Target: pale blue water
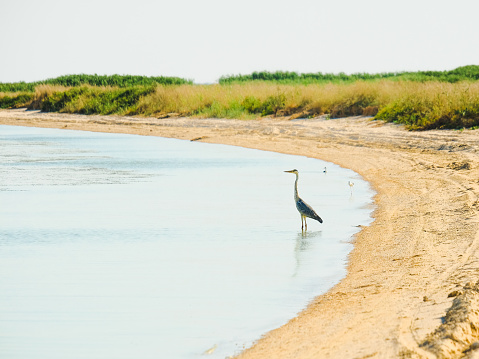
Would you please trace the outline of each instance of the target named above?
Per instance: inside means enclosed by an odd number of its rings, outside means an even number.
[[[352,237],[359,230],[358,225],[368,225],[371,221],[373,190],[353,172],[319,160],[227,146],[152,137],[5,126],[0,126],[0,357],[12,359],[99,358],[196,358],[215,345],[216,349],[210,358],[223,358],[238,353],[266,332],[285,323],[305,307],[309,301],[335,284],[343,277]],[[300,171],[299,193],[324,219],[323,225],[309,219],[307,232],[302,235],[300,218],[293,201],[294,175],[282,172],[294,168]],[[352,193],[347,180],[355,182]]]

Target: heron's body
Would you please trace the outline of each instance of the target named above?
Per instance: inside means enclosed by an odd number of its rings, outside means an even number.
[[[297,209],[301,216],[302,226],[302,230],[305,227],[307,229],[306,217],[319,221],[321,224],[324,221],[317,214],[310,205],[309,205],[300,198],[298,194],[298,182],[299,176],[298,171],[295,169],[290,171],[284,171],[290,173],[295,173],[296,177],[294,188],[294,198]],[[304,227],[303,226],[303,220],[304,222]]]

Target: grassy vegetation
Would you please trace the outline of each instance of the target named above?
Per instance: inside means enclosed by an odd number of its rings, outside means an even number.
[[[463,82],[456,84],[432,82],[424,84],[409,84],[408,91],[382,106],[375,118],[384,120],[390,122],[395,122],[405,124],[412,129],[457,128],[467,128],[479,126],[479,82],[471,83]]]
[[[0,93],[0,109],[15,108],[24,107],[28,104],[32,102],[34,98],[34,94],[28,93],[21,92],[17,93]]]
[[[51,84],[43,83],[35,85],[33,90],[0,91],[0,108],[20,107],[68,113],[137,115],[146,116],[187,116],[250,119],[265,116],[283,116],[308,118],[326,114],[331,118],[355,115],[369,115],[382,120],[406,124],[411,129],[479,127],[479,66],[467,66],[452,71],[416,73],[414,80],[403,74],[401,79],[387,76],[338,81],[304,83],[291,81],[275,80],[224,81],[220,84],[204,85],[195,85],[186,81],[182,83],[134,82],[129,86],[126,77],[120,82],[117,78],[112,85],[97,85],[102,82],[87,83],[83,74],[77,78],[79,86],[70,78],[69,82],[59,80]],[[283,77],[296,76],[289,73],[281,73]],[[99,81],[103,78],[92,76]]]
[[[126,88],[98,87],[84,85],[77,87],[73,87],[62,90],[53,90],[46,85],[37,90],[35,100],[30,104],[29,108],[34,109],[39,109],[46,112],[58,112],[88,114],[100,114],[104,115],[115,114],[129,114],[134,111],[141,97],[147,95],[153,91],[155,87],[149,86],[137,86]]]
[[[23,82],[11,83],[0,83],[0,92],[17,92],[21,91],[26,92],[34,92],[36,87],[40,85],[53,85],[58,86],[73,87],[85,85],[98,86],[122,87],[121,88],[136,86],[151,86],[159,84],[166,85],[193,84],[193,81],[175,77],[155,77],[124,75],[94,75],[80,74],[78,75],[70,75],[62,76],[41,81],[27,83]]]
[[[305,73],[299,74],[295,72],[286,72],[278,71],[273,73],[264,71],[262,72],[254,72],[248,75],[234,75],[220,77],[219,84],[228,84],[255,81],[266,81],[286,84],[290,83],[301,84],[324,83],[350,83],[358,81],[369,81],[386,79],[400,81],[410,81],[419,82],[436,81],[454,83],[462,81],[474,81],[479,80],[479,66],[473,65],[465,66],[449,71],[430,71],[408,72],[396,72],[372,74],[366,73],[357,73],[348,75],[344,73],[335,74],[327,73]]]

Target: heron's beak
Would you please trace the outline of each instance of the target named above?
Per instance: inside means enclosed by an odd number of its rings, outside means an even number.
[[[293,170],[288,170],[290,171],[284,171],[284,172],[288,173],[292,173],[295,171]]]

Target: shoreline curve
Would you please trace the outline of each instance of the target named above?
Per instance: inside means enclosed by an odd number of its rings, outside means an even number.
[[[268,118],[246,121],[240,120],[177,118],[160,119],[143,117],[91,116],[18,110],[0,110],[0,124],[149,135],[224,144],[310,157],[332,162],[355,171],[370,183],[376,193],[373,223],[355,235],[353,248],[349,256],[346,277],[326,293],[315,298],[298,316],[279,328],[267,333],[252,346],[239,354],[237,358],[350,358],[354,357],[415,358],[464,358],[479,354],[479,156],[479,131],[438,130],[423,132],[410,132],[400,126],[360,117],[327,120],[323,118],[289,120],[285,118]]]

